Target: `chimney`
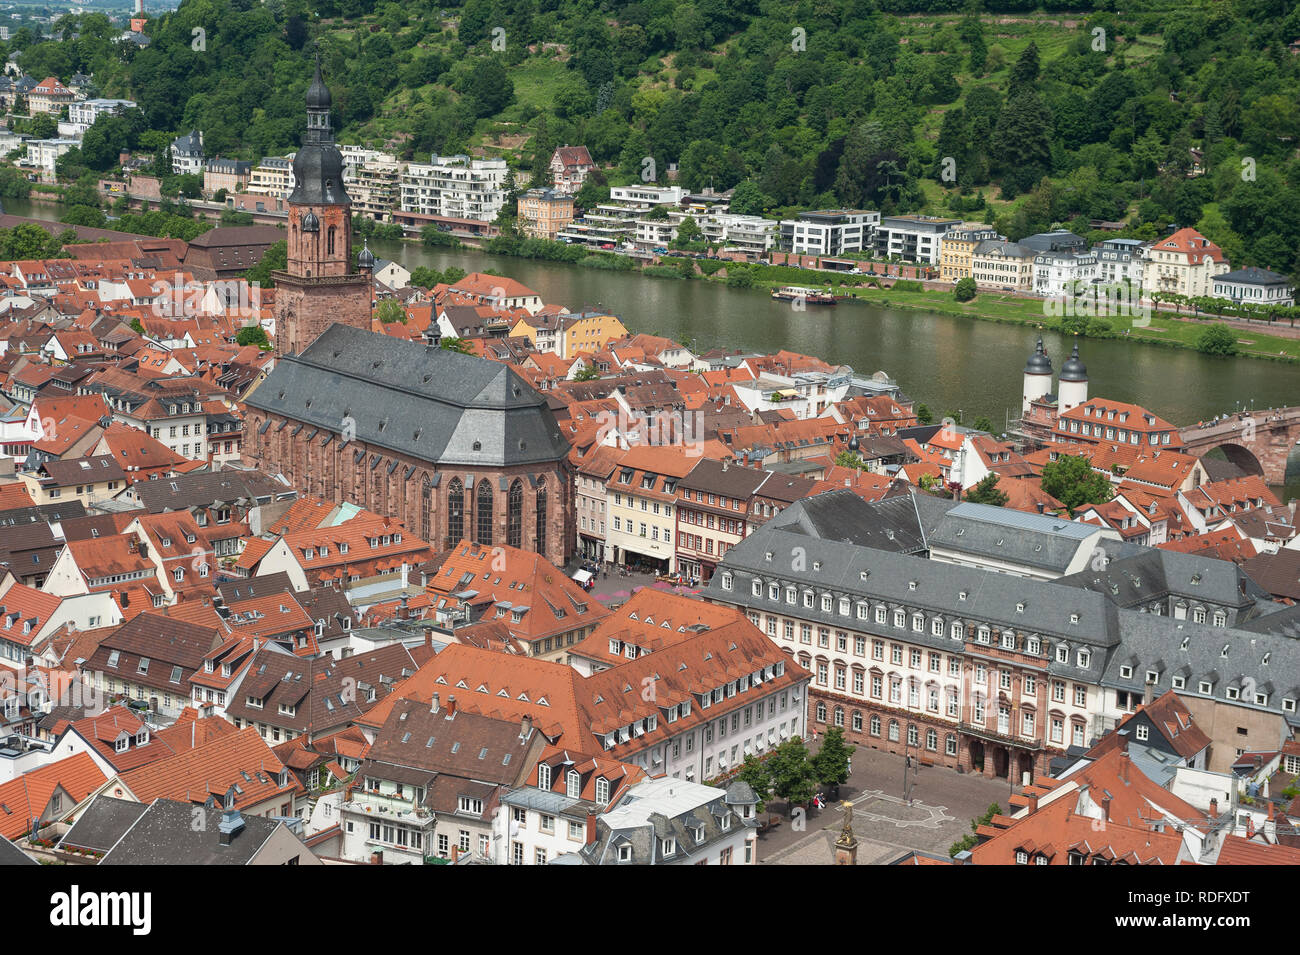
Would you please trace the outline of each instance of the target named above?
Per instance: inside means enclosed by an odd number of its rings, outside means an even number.
[[[1147,680],[1144,687],[1142,703],[1144,707],[1148,706],[1153,702],[1154,694],[1154,684],[1152,680]]]
[[[1039,514],[1045,514],[1045,503],[1040,501],[1036,503],[1036,507]]]
[[[373,865],[383,865],[383,850],[376,850],[371,853],[370,862]]]
[[[1130,761],[1130,757],[1126,748],[1120,753],[1119,760],[1119,766],[1118,773],[1120,780],[1126,784],[1129,782],[1129,776],[1128,769]]]
[[[586,844],[590,845],[595,843],[597,836],[597,829],[596,824],[597,816],[593,813],[588,813],[587,817],[586,834]]]
[[[1218,802],[1217,798],[1211,798],[1209,805],[1209,815],[1213,818],[1218,816]]]
[[[220,843],[223,846],[229,846],[232,842],[244,828],[245,824],[239,811],[234,809],[224,811],[218,827]]]
[[[1110,816],[1111,796],[1107,794],[1102,797],[1101,804],[1104,821],[1110,821]]]
[[[449,695],[447,703],[447,719],[453,719],[456,712],[456,697],[453,695]]]
[[[437,692],[433,692],[431,700],[431,707],[430,712],[434,714],[438,713],[440,708],[440,694]]]
[[[531,716],[525,715],[521,718],[520,731],[520,739],[526,741],[531,737],[533,727]]]

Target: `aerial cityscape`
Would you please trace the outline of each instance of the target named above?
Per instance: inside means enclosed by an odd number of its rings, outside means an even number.
[[[670,0],[600,3],[189,0],[157,11],[135,6],[6,6],[0,54],[0,862],[62,872],[52,925],[148,925],[74,884],[102,865],[492,866],[1222,866],[1300,864],[1300,306],[1300,12],[1282,3],[1058,4],[1033,0],[842,0],[826,5]],[[1230,891],[1188,916],[1167,913],[1157,887],[1134,880],[1105,915],[1177,927],[1251,926]]]

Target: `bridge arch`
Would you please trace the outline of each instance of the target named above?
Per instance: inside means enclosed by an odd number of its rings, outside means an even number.
[[[1222,456],[1244,474],[1253,475],[1264,475],[1265,470],[1260,460],[1251,449],[1241,444],[1233,442],[1224,442],[1206,451],[1201,458]]]

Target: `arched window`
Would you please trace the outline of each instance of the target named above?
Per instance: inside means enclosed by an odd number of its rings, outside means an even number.
[[[919,732],[917,727],[913,724],[909,724],[907,731],[907,744],[914,747],[919,745]]]
[[[427,474],[422,481],[421,516],[421,537],[426,541],[433,541],[432,511],[433,505],[433,489]]]
[[[566,795],[570,798],[579,798],[581,787],[581,778],[579,773],[575,770],[570,770],[566,777]]]
[[[838,727],[844,727],[844,709],[840,706],[836,706],[834,710],[834,725]]]
[[[521,481],[515,480],[509,489],[508,506],[508,530],[507,543],[509,547],[518,548],[522,547],[522,503],[523,493]]]
[[[825,702],[818,701],[816,708],[816,721],[825,723],[826,719],[827,713]]]
[[[537,553],[545,555],[546,551],[548,493],[545,478],[539,478],[535,501],[536,518],[535,537],[535,549]]]
[[[465,537],[464,528],[464,495],[463,484],[459,478],[454,478],[449,486],[448,499],[448,546],[455,546]]]
[[[879,716],[874,713],[870,718],[870,734],[877,737],[880,736],[881,730],[881,720]]]
[[[938,736],[937,731],[932,728],[927,730],[926,739],[926,745],[927,749],[933,751],[937,750],[938,740]]]
[[[897,720],[890,720],[888,727],[888,739],[891,741],[899,741],[899,724]]]
[[[489,546],[493,544],[493,510],[494,498],[490,481],[485,478],[478,482],[476,494],[476,542]]]
[[[852,720],[851,725],[853,730],[857,732],[861,732],[863,728],[863,720],[861,711],[854,710],[852,714]]]

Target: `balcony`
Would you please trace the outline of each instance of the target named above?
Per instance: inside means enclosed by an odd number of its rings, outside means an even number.
[[[999,732],[981,724],[967,721],[959,721],[958,726],[959,731],[967,735],[990,742],[994,742],[1027,750],[1034,751],[1042,750],[1044,743],[1039,739],[1035,739]]]

